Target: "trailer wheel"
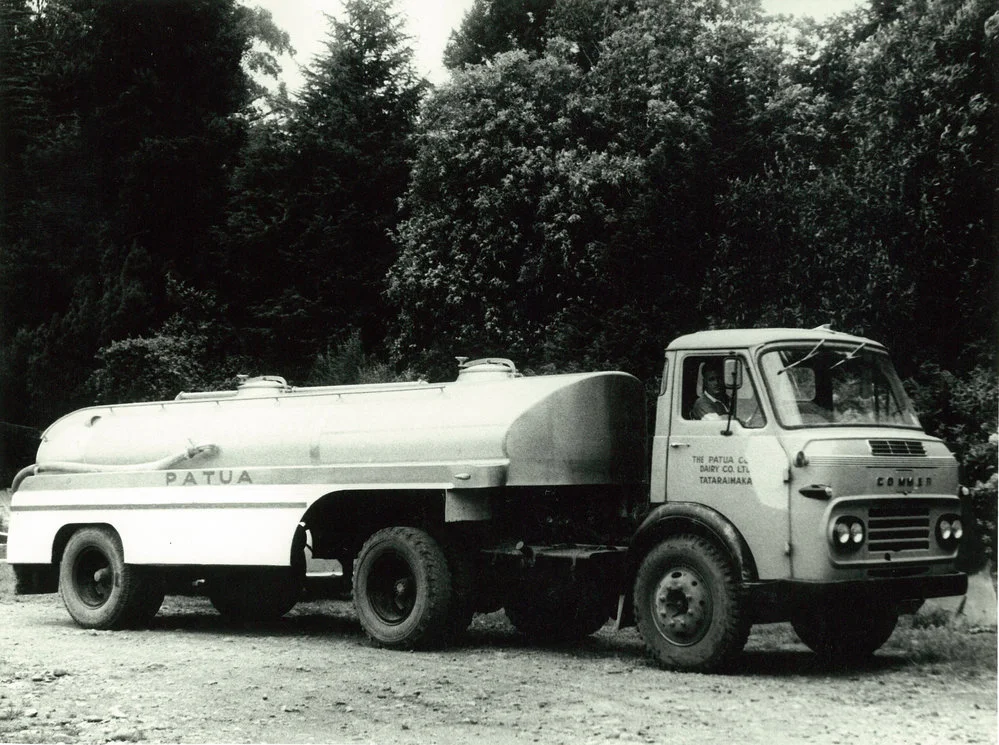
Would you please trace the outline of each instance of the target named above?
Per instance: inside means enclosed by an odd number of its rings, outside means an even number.
[[[68,541],[60,564],[59,581],[60,594],[71,617],[82,627],[103,630],[124,628],[137,622],[151,604],[143,580],[142,568],[125,563],[120,537],[113,529],[105,527],[89,527],[76,531]]]
[[[720,668],[741,652],[748,638],[751,623],[746,613],[744,597],[735,569],[721,550],[708,540],[694,535],[682,535],[666,539],[648,553],[639,567],[634,588],[635,615],[639,631],[652,658],[661,665],[671,669],[704,672]]]
[[[142,572],[142,600],[138,603],[134,617],[136,627],[146,627],[159,612],[166,594],[164,576],[154,570],[147,570]]]
[[[898,610],[893,605],[870,602],[853,604],[848,607],[830,607],[825,604],[802,610],[792,618],[792,625],[799,638],[814,652],[828,662],[855,663],[867,659],[888,640],[895,628],[898,620]]]
[[[355,563],[354,572],[354,603],[361,625],[373,643],[386,648],[401,649],[429,648],[440,645],[458,621],[452,615],[452,581],[446,557],[440,545],[426,531],[408,527],[392,527],[378,531],[365,542]]]
[[[207,592],[210,601],[217,611],[228,620],[237,621],[259,622],[277,619],[286,614],[301,598],[304,589],[305,571],[305,531],[300,526],[294,536],[291,551],[291,564],[287,567],[271,567],[252,570],[239,570],[214,577],[208,581]]]

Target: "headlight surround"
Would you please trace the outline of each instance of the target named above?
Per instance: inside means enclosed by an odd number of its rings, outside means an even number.
[[[835,549],[842,552],[852,552],[858,550],[866,540],[866,529],[862,520],[854,516],[849,515],[839,517],[833,522],[830,532],[830,541]]]

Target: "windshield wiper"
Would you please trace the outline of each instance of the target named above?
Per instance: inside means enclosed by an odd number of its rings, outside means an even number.
[[[819,349],[819,348],[823,346],[826,340],[824,338],[803,357],[797,361],[786,366],[777,372],[778,375],[782,374],[787,370],[797,366],[801,364],[815,356]]]
[[[864,341],[858,346],[847,354],[845,357],[838,362],[832,365],[829,369],[833,369],[855,358],[860,351],[866,346],[868,342]]]

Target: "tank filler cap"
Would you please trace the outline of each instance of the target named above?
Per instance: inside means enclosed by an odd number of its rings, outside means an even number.
[[[511,360],[504,358],[486,358],[471,360],[464,358],[459,358],[459,369],[457,382],[465,383],[492,382],[520,377],[515,365]]]
[[[283,391],[288,390],[288,385],[285,379],[280,376],[264,375],[263,376],[249,377],[240,376],[240,380],[237,386],[237,395],[241,397],[268,396]]]

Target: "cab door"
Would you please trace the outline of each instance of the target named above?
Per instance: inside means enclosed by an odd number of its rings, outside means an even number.
[[[689,501],[709,506],[726,517],[745,538],[756,561],[761,580],[790,577],[789,546],[789,461],[775,434],[771,417],[761,404],[758,383],[744,355],[688,353],[678,358],[666,466],[666,501]],[[729,356],[741,360],[743,369],[742,384],[736,391],[729,390],[719,405],[705,394],[705,381]],[[732,412],[731,423],[728,414],[719,410]]]

